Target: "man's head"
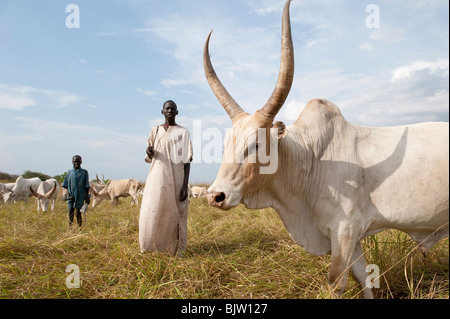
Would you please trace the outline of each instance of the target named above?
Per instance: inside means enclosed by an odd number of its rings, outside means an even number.
[[[74,157],[73,155],[72,161],[74,169],[77,169],[81,167],[82,160],[81,156],[77,155],[75,155]]]
[[[167,100],[163,105],[163,108],[161,112],[164,115],[166,124],[172,125],[175,124],[175,118],[178,113],[177,107],[176,103],[171,100]]]

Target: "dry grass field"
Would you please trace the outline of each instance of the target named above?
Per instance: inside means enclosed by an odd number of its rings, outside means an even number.
[[[221,211],[211,207],[201,198],[191,199],[188,223],[188,254],[182,258],[158,254],[140,254],[138,239],[138,210],[136,206],[130,207],[129,197],[113,208],[107,201],[88,211],[81,230],[75,225],[69,229],[65,202],[58,200],[55,212],[38,213],[33,199],[28,203],[0,204],[0,298],[86,298],[91,299],[114,298],[126,299],[135,298],[190,298],[194,299],[277,298],[319,299],[331,297],[327,282],[330,258],[311,256],[291,240],[275,211],[271,209],[247,210],[241,205],[229,211]],[[377,265],[380,270],[379,288],[374,289],[376,298],[435,299],[449,297],[449,243],[447,239],[437,244],[424,259],[414,243],[405,234],[394,231],[387,231],[364,241],[368,263]],[[362,298],[359,287],[350,275],[343,299]],[[76,265],[79,270],[80,288],[71,288],[66,285],[66,279],[73,274],[72,270],[66,271],[67,265]]]

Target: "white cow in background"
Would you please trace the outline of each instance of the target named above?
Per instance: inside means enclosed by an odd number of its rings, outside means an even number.
[[[103,183],[98,181],[91,181],[93,180],[89,181],[90,186],[90,190],[89,191],[92,197],[95,190],[96,193],[98,193],[106,187],[107,186]]]
[[[192,186],[191,189],[191,197],[193,198],[206,197],[207,193],[207,188],[205,187],[196,186]]]
[[[68,190],[66,188],[62,188],[62,183],[60,185],[61,190],[62,189],[62,193],[61,200],[63,201],[67,200],[68,194]]]
[[[51,211],[54,211],[56,199],[57,199],[59,190],[60,189],[60,185],[57,180],[52,178],[41,182],[36,192],[35,193],[30,186],[31,193],[36,197],[37,204],[37,208],[38,212],[42,210],[44,212],[48,211],[49,205],[51,203]]]
[[[106,185],[104,181],[104,177],[102,173],[102,179],[101,181],[96,173],[96,180],[90,180],[89,183],[90,186],[89,193],[91,197],[91,199],[97,194],[101,191],[106,187]],[[94,204],[93,207],[95,206]]]
[[[143,187],[139,189],[137,193],[138,198],[142,198],[143,196]]]
[[[4,202],[3,201],[3,194],[4,194],[6,190],[6,186],[2,183],[0,181],[0,203]]]
[[[0,182],[0,203],[4,202],[3,201],[3,194],[5,193],[6,189],[6,188],[5,184],[4,184]]]
[[[138,192],[142,187],[141,183],[137,180],[133,178],[129,179],[117,180],[110,180],[99,192],[96,188],[92,187],[92,208],[99,204],[102,200],[109,199],[112,205],[117,205],[119,197],[126,197],[131,196],[132,200],[131,205],[136,204],[138,207]]]
[[[0,183],[0,202],[3,202],[4,204],[6,195],[9,192],[11,192],[15,185],[15,183],[4,183],[6,184]]]
[[[32,195],[31,189],[36,193],[41,181],[38,177],[26,179],[21,176],[19,176],[16,181],[14,186],[9,192],[8,189],[4,195],[4,200],[6,204],[18,201],[24,201],[28,202],[28,198]]]

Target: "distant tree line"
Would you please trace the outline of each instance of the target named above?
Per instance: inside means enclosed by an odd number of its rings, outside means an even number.
[[[28,170],[21,175],[21,176],[28,179],[30,178],[37,177],[44,181],[51,178],[55,178],[58,182],[62,182],[67,173],[68,172],[64,172],[64,173],[60,175],[56,175],[52,177],[46,174],[39,172],[35,172]],[[7,182],[15,182],[19,175],[4,173],[6,172],[0,172],[0,181]]]
[[[20,175],[15,175],[2,172],[0,172],[0,181],[7,182],[14,182],[19,176]]]
[[[21,175],[24,178],[28,178],[26,179],[37,177],[44,181],[48,179],[53,178],[57,180],[58,182],[62,183],[64,179],[67,174],[67,172],[62,173],[64,174],[56,175],[52,177],[46,174],[39,172],[35,172],[28,170]],[[19,175],[13,174],[9,174],[4,172],[0,172],[0,182],[15,182]],[[103,181],[106,183],[110,180],[108,179],[107,179]],[[98,179],[94,179],[95,182]]]

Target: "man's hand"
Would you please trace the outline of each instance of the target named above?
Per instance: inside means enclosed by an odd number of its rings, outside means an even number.
[[[182,202],[186,200],[188,195],[187,187],[182,187],[179,194],[179,201]]]
[[[154,154],[154,151],[152,146],[148,146],[146,150],[146,154],[151,158],[153,158]]]

